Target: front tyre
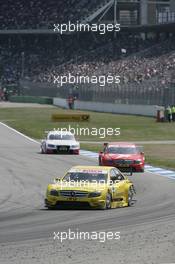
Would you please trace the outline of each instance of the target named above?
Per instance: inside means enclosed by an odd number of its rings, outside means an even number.
[[[133,198],[134,192],[133,194],[133,189],[130,187],[128,191],[128,206],[132,206],[133,204]]]
[[[101,158],[99,156],[99,166],[102,166]]]
[[[48,145],[44,144],[43,149],[44,154],[48,154],[48,151],[47,146]]]
[[[40,153],[43,154],[44,154],[44,151],[42,147],[40,149]]]
[[[145,167],[141,168],[140,172],[143,173],[144,173],[144,168]]]
[[[110,193],[107,193],[105,203],[103,207],[101,208],[104,210],[111,209],[111,206],[112,198]]]
[[[53,206],[47,206],[47,210],[54,210],[57,209]]]

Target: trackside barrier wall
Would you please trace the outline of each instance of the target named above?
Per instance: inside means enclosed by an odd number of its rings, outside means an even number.
[[[47,104],[53,104],[53,98],[45,97],[29,96],[10,96],[9,101],[14,102],[28,103],[32,103]]]
[[[100,112],[105,112],[122,114],[141,115],[146,116],[150,116],[155,117],[157,112],[158,106],[154,105],[133,105],[123,104],[103,103],[99,102],[81,101],[77,100],[76,102],[75,100],[75,109],[84,110],[90,110]],[[53,100],[53,104],[56,106],[62,107],[64,108],[68,108],[67,101],[66,99],[60,98],[54,98]]]

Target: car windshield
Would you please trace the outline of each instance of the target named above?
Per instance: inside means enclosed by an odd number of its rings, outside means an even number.
[[[72,135],[64,134],[66,135],[62,134],[50,134],[48,137],[49,140],[74,140],[74,136]]]
[[[133,147],[117,147],[113,146],[115,147],[108,147],[107,149],[107,153],[116,154],[138,154],[138,152],[137,148]]]
[[[67,181],[71,182],[69,181],[77,182],[84,181],[92,183],[95,182],[99,182],[97,183],[104,182],[102,183],[107,182],[107,173],[97,173],[93,172],[95,173],[83,172],[68,172],[63,179],[63,181]]]

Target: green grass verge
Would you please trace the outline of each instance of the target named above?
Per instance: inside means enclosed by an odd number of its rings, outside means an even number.
[[[101,137],[91,135],[84,137],[83,135],[78,137],[79,140],[100,141],[135,141],[158,140],[175,140],[175,123],[156,123],[155,119],[153,118],[137,116],[132,116],[91,112],[85,111],[90,114],[90,122],[70,123],[71,127],[77,128],[78,127],[90,128],[88,129],[96,128],[96,129],[112,127],[113,129],[120,128],[121,134],[120,136],[110,136],[103,138],[103,134]],[[68,123],[64,122],[58,123],[53,123],[50,116],[54,113],[68,113],[72,111],[56,108],[41,108],[21,107],[19,108],[0,108],[0,121],[9,125],[21,132],[33,138],[40,139],[43,137],[43,132],[50,129],[68,127]],[[171,168],[175,168],[175,161],[171,158],[175,156],[175,149],[173,145],[164,145],[160,145],[158,149],[156,149],[155,145],[145,145],[145,154],[148,162],[154,165],[163,166]],[[87,144],[82,144],[82,148],[88,149],[94,151],[99,151],[100,145]],[[77,112],[84,113],[84,111],[73,111],[74,113]],[[171,147],[171,152],[168,151]]]
[[[175,140],[175,124],[163,123],[156,123],[154,118],[135,116],[120,115],[104,113],[88,112],[90,115],[90,122],[72,123],[71,122],[71,126],[76,128],[81,127],[92,129],[94,127],[98,129],[111,127],[112,128],[120,128],[121,134],[120,136],[108,136],[107,138],[103,138],[103,136],[94,136],[90,135],[85,137],[83,135],[78,137],[81,140],[103,141],[105,140],[109,141],[114,140],[122,141],[121,140],[129,141],[148,140]],[[63,113],[67,113],[72,111],[55,108],[33,108],[26,107],[22,108],[0,108],[0,120],[23,132],[32,137],[37,138],[42,138],[44,130],[51,129],[55,127],[68,127],[68,123],[53,123],[51,120],[51,114],[56,112]]]

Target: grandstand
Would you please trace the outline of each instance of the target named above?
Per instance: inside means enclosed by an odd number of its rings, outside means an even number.
[[[68,94],[78,90],[79,99],[86,100],[135,104],[152,104],[163,105],[175,103],[175,78],[174,74],[175,66],[175,5],[173,0],[168,1],[140,0],[97,0],[89,2],[88,0],[55,0],[47,1],[1,0],[0,19],[0,59],[1,63],[0,72],[1,87],[19,87],[18,94],[37,95],[58,96],[67,98]],[[66,85],[59,87],[53,84],[53,75],[66,75],[70,73],[76,75],[97,75],[106,74],[120,75],[121,79],[120,84],[109,84],[104,87],[90,84]],[[77,21],[88,23],[121,23],[121,31],[115,35],[112,31],[102,35],[97,32],[68,32],[63,35],[53,32],[53,23],[66,23]]]
[[[106,20],[113,20],[114,12],[114,8],[116,8],[117,21],[123,25],[142,25],[162,23],[175,22],[175,5],[173,0],[164,0],[160,1],[156,0],[96,0],[92,1],[84,0],[80,1],[76,0],[69,0],[65,1],[61,0],[55,0],[45,1],[41,0],[37,1],[31,0],[27,1],[23,0],[1,0],[0,19],[0,30],[7,29],[22,29],[44,29],[52,27],[54,23],[65,23],[69,21],[92,21],[101,19]]]

